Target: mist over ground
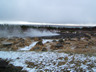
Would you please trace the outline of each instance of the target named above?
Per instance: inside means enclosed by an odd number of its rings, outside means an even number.
[[[10,25],[6,26],[3,26],[5,25],[1,26],[0,27],[0,37],[10,38],[11,37],[37,37],[46,36],[50,36],[59,35],[56,33],[45,30],[41,31],[37,29],[34,29],[30,28],[26,30],[24,30],[19,26],[13,26],[15,25],[11,26]]]

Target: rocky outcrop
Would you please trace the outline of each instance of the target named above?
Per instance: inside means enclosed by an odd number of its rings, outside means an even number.
[[[22,67],[16,67],[11,64],[8,64],[10,63],[6,60],[0,59],[0,72],[26,72],[28,71],[22,70]]]

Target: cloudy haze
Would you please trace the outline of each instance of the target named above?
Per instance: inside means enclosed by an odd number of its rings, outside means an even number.
[[[56,23],[96,23],[96,0],[0,0],[0,21],[5,21],[3,20],[8,21],[8,20],[11,21],[24,21],[37,22],[41,22]]]

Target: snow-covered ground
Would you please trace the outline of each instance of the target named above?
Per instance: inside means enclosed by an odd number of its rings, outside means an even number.
[[[24,51],[25,52],[17,51],[18,52],[14,51],[16,52],[12,51],[0,51],[0,58],[5,59],[6,59],[10,60],[10,64],[12,64],[16,66],[20,66],[23,67],[23,70],[27,70],[29,72],[37,72],[41,70],[44,72],[46,70],[52,71],[54,72],[59,71],[59,72],[63,70],[70,70],[72,72],[76,72],[76,68],[78,71],[78,69],[82,69],[82,70],[87,72],[91,71],[96,72],[96,57],[92,56],[93,57],[82,55],[84,54],[68,54],[64,53],[50,52],[33,52],[29,51],[31,52],[26,51],[28,52]],[[28,63],[29,61],[29,65]]]

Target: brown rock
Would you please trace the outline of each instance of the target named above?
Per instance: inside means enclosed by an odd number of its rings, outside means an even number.
[[[38,41],[36,45],[43,45],[42,41],[39,41],[39,43]]]

